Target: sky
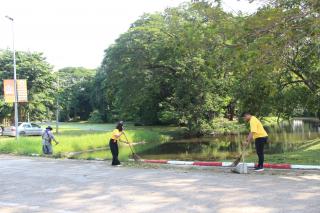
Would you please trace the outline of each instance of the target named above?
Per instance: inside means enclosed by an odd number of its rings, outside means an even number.
[[[0,49],[12,49],[12,33],[11,22],[4,17],[7,15],[14,18],[15,46],[15,50],[43,52],[49,63],[53,65],[55,70],[65,67],[71,66],[76,67],[97,68],[100,64],[104,55],[104,50],[116,40],[120,34],[126,32],[132,23],[145,13],[150,13],[163,10],[168,7],[175,7],[187,0],[0,0]],[[252,13],[259,7],[258,3],[249,4],[246,0],[223,0],[223,9],[229,12],[235,12]]]

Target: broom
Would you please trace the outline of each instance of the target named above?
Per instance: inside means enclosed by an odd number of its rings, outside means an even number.
[[[129,146],[132,153],[132,156],[135,161],[141,161],[142,159],[140,156],[135,153],[133,148],[128,140],[128,139],[125,133],[123,131],[123,135],[125,136],[126,141]]]
[[[231,167],[236,167],[238,165],[241,160],[242,158],[243,160],[244,151],[248,145],[250,143],[248,143],[244,146],[242,146],[242,152],[241,153],[231,165]]]

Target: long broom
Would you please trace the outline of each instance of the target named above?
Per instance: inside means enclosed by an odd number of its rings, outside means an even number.
[[[128,140],[128,139],[125,133],[123,131],[123,135],[125,136],[126,141],[129,146],[132,153],[132,156],[135,161],[141,161],[142,159],[140,156],[135,153],[133,148]]]

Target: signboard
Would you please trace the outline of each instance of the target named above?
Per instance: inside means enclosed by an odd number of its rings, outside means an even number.
[[[27,85],[27,81],[24,79],[19,79],[18,81],[17,79],[17,84],[18,98],[18,102],[28,102]]]
[[[14,81],[12,80],[5,80],[3,81],[4,89],[4,96],[5,102],[10,103],[11,103],[15,102],[14,87]]]
[[[15,102],[15,97],[14,84],[14,80],[4,80],[4,96],[5,102],[10,103],[11,103]],[[28,101],[27,94],[27,81],[24,79],[20,79],[18,80],[17,81],[18,100],[18,102],[26,102]]]

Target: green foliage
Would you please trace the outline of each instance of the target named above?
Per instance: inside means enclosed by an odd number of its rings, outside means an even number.
[[[251,91],[256,94],[256,100],[245,100],[243,109],[252,107],[254,112],[261,115],[272,112],[279,116],[288,117],[298,115],[302,115],[306,112],[320,116],[319,112],[316,108],[320,106],[319,97],[320,67],[319,60],[314,59],[319,57],[319,32],[319,13],[315,1],[311,0],[291,1],[285,1],[279,0],[258,11],[257,14],[248,17],[245,23],[244,33],[248,47],[244,55],[249,66],[247,74],[245,72],[239,73],[243,80],[250,78],[247,92]],[[266,106],[262,108],[255,107],[263,104]]]
[[[237,111],[250,111],[260,117],[271,115],[285,118],[304,114],[320,116],[320,99],[319,86],[320,78],[319,49],[319,4],[312,0],[290,1],[277,0],[272,1],[256,13],[248,16],[235,16],[223,12],[219,3],[204,1],[195,1],[183,4],[176,8],[168,8],[162,13],[146,14],[132,24],[131,28],[117,39],[115,43],[106,50],[104,59],[95,81],[104,92],[96,102],[103,106],[98,110],[111,120],[123,118],[148,124],[169,123],[186,126],[191,134],[201,134],[210,130],[214,118],[225,116],[232,120]]]
[[[216,118],[218,119],[214,119],[210,124],[210,127],[213,131],[213,133],[222,134],[237,134],[242,133],[247,131],[245,124],[241,124],[237,121],[231,121],[227,119],[221,118]]]
[[[225,117],[232,121],[241,111],[248,111],[260,117],[273,116],[286,119],[295,116],[320,116],[320,35],[319,2],[315,0],[270,0],[255,13],[247,16],[228,14],[221,9],[221,1],[192,1],[173,8],[169,8],[161,13],[144,14],[106,50],[101,66],[96,71],[79,67],[67,67],[53,74],[51,67],[41,53],[17,52],[17,69],[18,77],[28,79],[29,103],[20,105],[21,119],[25,120],[28,112],[32,120],[44,120],[54,117],[55,102],[59,100],[62,121],[88,120],[92,122],[112,122],[120,120],[132,121],[143,124],[172,124],[186,127],[190,134],[200,135],[217,129],[223,132],[233,132],[233,123],[225,122],[231,127],[221,126],[215,119]],[[7,50],[1,50],[0,55],[0,79],[12,78],[12,54]],[[12,109],[0,96],[0,121],[5,117],[13,118]],[[60,88],[57,92],[57,76],[60,80]]]
[[[89,114],[91,115],[90,116],[88,120],[89,123],[103,123],[102,117],[99,111],[95,110]]]
[[[52,66],[47,63],[42,53],[30,52],[22,52],[18,51],[16,54],[17,76],[18,79],[27,79],[28,97],[28,103],[19,103],[19,114],[20,120],[25,121],[27,117],[28,112],[31,120],[44,120],[48,119],[52,116],[52,112],[54,108],[55,93],[54,80],[52,73]],[[13,73],[12,52],[8,50],[0,50],[0,79],[13,79]],[[1,93],[0,100],[0,109],[1,113],[0,117],[0,121],[5,117],[13,119],[13,105],[5,104],[3,100],[3,96]],[[2,89],[3,83],[1,80],[0,86]]]
[[[59,78],[59,93],[57,97],[59,100],[59,104],[61,112],[60,114],[60,118],[62,121],[77,120],[78,118],[81,120],[85,120],[89,119],[89,115],[94,109],[91,102],[91,98],[93,91],[94,86],[93,82],[96,71],[91,69],[87,69],[82,67],[67,67],[59,70],[56,74],[56,79]]]
[[[73,68],[73,67],[64,68],[54,73],[51,65],[47,63],[42,53],[32,52],[16,52],[17,79],[27,79],[28,95],[28,103],[19,103],[19,121],[26,121],[29,113],[30,120],[35,121],[51,120],[55,116],[56,102],[58,97],[61,120],[75,120],[79,118],[86,121],[93,110],[91,99],[92,93],[94,87],[93,83],[95,72],[97,71],[80,67]],[[0,79],[12,79],[13,77],[12,52],[8,50],[0,50]],[[5,104],[3,98],[3,93],[0,96],[0,122],[5,118],[13,119],[13,109],[12,104]],[[58,90],[58,77],[59,75],[60,87],[58,92]],[[0,85],[2,89],[3,83],[1,80]]]
[[[177,8],[167,9],[164,14],[147,14],[133,24],[131,28],[117,40],[115,44],[106,50],[106,55],[99,73],[105,76],[105,83],[109,112],[118,116],[132,119],[146,124],[167,123],[174,123],[187,126],[191,132],[200,132],[199,124],[222,113],[223,109],[227,104],[225,100],[230,98],[226,92],[228,83],[224,83],[227,75],[222,64],[217,65],[221,55],[216,53],[225,51],[225,40],[221,37],[220,32],[229,30],[229,26],[225,26],[224,20],[232,17],[224,13],[221,9],[214,7],[210,4],[202,2]]]

